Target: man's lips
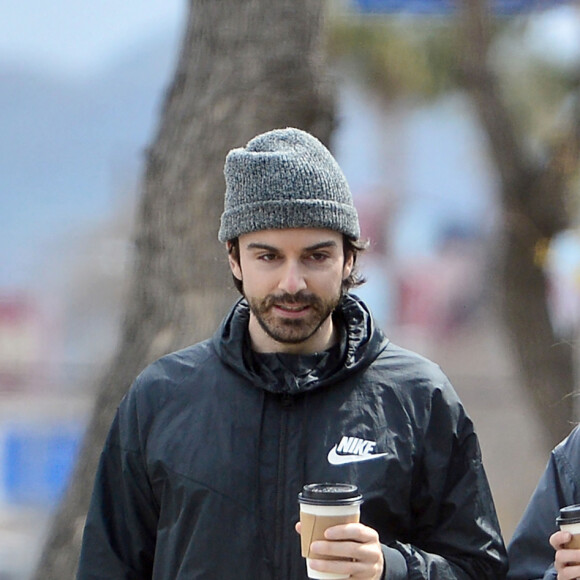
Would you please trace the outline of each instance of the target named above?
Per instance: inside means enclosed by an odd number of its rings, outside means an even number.
[[[311,306],[307,304],[296,305],[292,304],[293,305],[283,304],[273,304],[274,308],[279,311],[287,315],[299,315],[307,311]]]

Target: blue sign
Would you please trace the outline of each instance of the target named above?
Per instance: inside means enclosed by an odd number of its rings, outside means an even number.
[[[65,427],[43,428],[28,426],[20,426],[12,429],[5,434],[2,472],[4,476],[3,486],[6,499],[11,503],[52,506],[59,500],[68,482],[77,454],[82,435],[80,429]]]
[[[373,14],[404,13],[429,14],[433,15],[442,14],[451,14],[456,8],[457,0],[353,0],[355,8],[358,12]],[[520,14],[543,10],[564,4],[569,3],[569,0],[489,0],[489,5],[495,13],[507,15],[514,14]]]

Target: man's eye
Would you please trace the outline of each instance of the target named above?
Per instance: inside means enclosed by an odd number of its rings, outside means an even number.
[[[323,261],[327,259],[328,257],[329,256],[325,253],[314,253],[310,255],[310,260],[317,262]]]
[[[269,262],[275,260],[277,256],[273,253],[268,253],[266,254],[262,254],[258,256],[258,259],[262,261]]]

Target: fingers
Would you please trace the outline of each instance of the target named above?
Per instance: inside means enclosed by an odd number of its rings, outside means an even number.
[[[558,573],[558,580],[570,580],[580,578],[580,550],[573,550],[559,549],[555,555],[554,566]]]
[[[313,542],[311,546],[311,566],[318,571],[349,575],[354,578],[361,579],[375,579],[381,577],[383,569],[383,556],[377,532],[371,528],[360,524],[347,524],[329,528],[324,535],[326,539]],[[332,558],[332,560],[322,560],[316,559],[317,555]]]
[[[560,531],[556,531],[549,539],[550,543],[552,547],[556,550],[562,549],[572,538],[572,535],[568,532]]]
[[[577,580],[580,576],[580,566],[570,566],[560,569],[556,568],[558,573],[557,580]]]
[[[378,534],[374,529],[359,523],[352,523],[329,527],[325,532],[325,538],[328,540],[350,540],[361,543],[372,542],[378,542]]]
[[[550,538],[550,543],[556,551],[554,563],[554,567],[558,573],[557,580],[574,580],[580,577],[580,550],[574,549],[566,549],[565,547],[571,539],[571,533],[559,531],[553,534]]]
[[[381,578],[382,574],[382,565],[377,564],[371,567],[368,563],[358,562],[352,562],[332,560],[327,560],[309,559],[310,567],[314,570],[327,573],[347,576],[359,580],[377,580]]]

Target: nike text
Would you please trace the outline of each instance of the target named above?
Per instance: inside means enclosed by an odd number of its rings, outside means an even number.
[[[340,465],[370,460],[388,455],[384,453],[373,454],[377,442],[353,437],[343,436],[340,442],[331,449],[328,454],[328,460],[331,465]]]

